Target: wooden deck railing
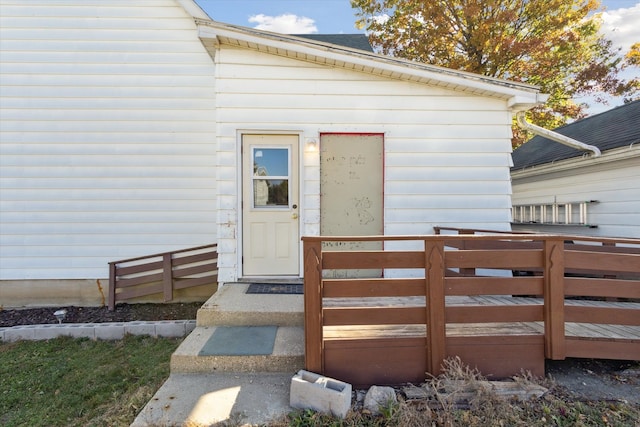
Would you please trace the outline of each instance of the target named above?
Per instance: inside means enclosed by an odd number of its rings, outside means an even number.
[[[174,297],[174,291],[189,288],[217,283],[217,244],[211,244],[182,250],[157,254],[111,262],[109,264],[109,309],[114,310],[116,303],[136,298],[157,294],[162,294],[165,302],[172,301]]]
[[[445,358],[456,355],[483,372],[497,376],[511,376],[525,369],[537,375],[544,375],[544,358],[589,357],[640,360],[640,240],[581,238],[580,243],[573,237],[499,233],[491,235],[461,235],[350,237],[304,237],[306,369],[362,385],[380,383],[394,384],[424,380],[425,372],[438,374]],[[337,251],[325,249],[324,242],[348,242],[381,241],[385,249],[378,251]],[[383,277],[358,277],[366,269],[385,272]],[[598,331],[582,325],[600,324]],[[531,274],[515,276],[512,271],[527,272]],[[606,302],[606,298],[616,298],[618,302]]]

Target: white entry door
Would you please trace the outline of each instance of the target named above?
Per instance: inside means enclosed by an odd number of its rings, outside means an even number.
[[[295,135],[264,135],[244,134],[242,138],[243,178],[243,198],[242,203],[243,225],[243,245],[242,272],[244,276],[268,276],[299,275],[299,253],[300,241],[299,237],[298,164],[298,145],[299,137]]]

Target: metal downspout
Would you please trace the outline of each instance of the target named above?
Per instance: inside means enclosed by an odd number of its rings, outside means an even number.
[[[579,150],[592,152],[594,157],[598,157],[601,156],[601,152],[598,147],[586,144],[566,136],[530,123],[526,121],[525,112],[520,110],[516,115],[517,122],[521,127],[530,131],[536,134]]]

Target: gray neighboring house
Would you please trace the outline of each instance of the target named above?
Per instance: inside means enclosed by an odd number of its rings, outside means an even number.
[[[582,235],[616,237],[640,237],[640,100],[586,118],[556,129],[553,131],[597,148],[603,153],[597,157],[571,147],[550,140],[541,136],[536,136],[513,152],[513,165],[511,172],[513,191],[513,231],[557,232]]]

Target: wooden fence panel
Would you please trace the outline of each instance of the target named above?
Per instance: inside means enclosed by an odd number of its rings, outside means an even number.
[[[323,296],[326,298],[339,298],[356,297],[360,298],[379,297],[392,297],[415,296],[424,295],[424,279],[383,279],[376,278],[372,279],[327,279],[323,280]]]
[[[323,325],[328,326],[353,325],[383,325],[406,324],[424,324],[426,320],[426,314],[423,307],[357,307],[353,308],[323,308]]]
[[[473,306],[464,306],[456,307],[449,306],[445,308],[445,317],[447,323],[494,323],[525,322],[535,322],[544,320],[544,316],[543,305],[499,305],[493,306],[489,305]]]
[[[412,252],[408,251],[392,252],[377,251],[359,252],[344,252],[324,251],[322,269],[364,269],[399,268],[424,268],[424,256],[423,252]]]
[[[543,277],[447,277],[445,281],[446,295],[452,296],[481,295],[543,295]]]
[[[640,272],[640,254],[628,254],[610,253],[570,250],[572,251],[565,251],[566,265],[567,269],[591,270],[600,271],[606,270],[616,274],[623,273],[636,273]]]
[[[508,269],[508,270],[538,267],[542,264],[542,251],[536,250],[506,250],[502,251],[496,250],[472,250],[450,251],[446,253],[446,268],[477,268],[500,269]]]
[[[640,310],[637,308],[620,308],[598,307],[564,306],[565,318],[566,322],[622,325],[636,326],[640,326]]]
[[[640,300],[640,280],[625,280],[597,278],[584,278],[566,277],[564,280],[566,296],[598,297],[621,298],[636,299]]]
[[[179,290],[217,283],[217,245],[213,244],[177,251],[122,260],[109,263],[109,309],[114,310],[117,302],[158,294],[162,294],[165,302],[173,300],[175,290]]]
[[[446,357],[457,355],[474,367],[498,377],[516,375],[523,367],[537,375],[544,375],[544,358],[561,359],[568,357],[638,358],[640,341],[640,302],[634,302],[640,295],[640,255],[640,240],[581,238],[571,236],[506,234],[496,235],[430,236],[305,237],[305,333],[308,369],[362,385],[422,381],[424,372],[439,374]],[[422,241],[423,251],[380,250],[352,252],[322,252],[322,243],[326,241],[408,241],[411,248]],[[392,269],[393,277],[345,279],[322,279],[323,270]],[[506,271],[509,277],[483,277],[476,274],[479,269]],[[590,299],[619,298],[619,307],[604,301],[587,301]],[[593,324],[586,336],[580,336],[582,322]],[[589,269],[591,277],[573,277],[574,272]],[[618,243],[633,246],[627,253]],[[424,277],[412,277],[423,268]],[[409,269],[409,277],[403,277],[402,269]]]

